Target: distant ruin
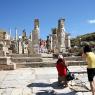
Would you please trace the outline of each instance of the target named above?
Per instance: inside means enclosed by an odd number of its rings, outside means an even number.
[[[48,37],[47,35],[47,40],[41,40],[40,35],[40,30],[39,30],[40,28],[39,19],[35,19],[34,22],[34,28],[30,34],[30,37],[27,37],[25,28],[22,32],[22,36],[18,36],[18,32],[17,27],[15,30],[16,34],[14,39],[12,39],[11,34],[11,28],[10,30],[10,34],[9,34],[3,30],[0,30],[0,60],[3,60],[1,61],[0,61],[0,65],[2,68],[2,70],[4,66],[4,69],[16,69],[16,65],[18,64],[22,64],[24,65],[40,62],[42,62],[42,56],[41,58],[42,49],[44,49],[44,52],[47,53],[62,53],[67,51],[65,50],[71,47],[70,44],[70,35],[66,32],[65,31],[65,27],[64,25],[65,19],[59,19],[58,22],[58,26],[57,28],[53,28],[52,31],[52,35],[51,33]],[[3,67],[3,65],[1,66],[1,64],[5,64]],[[10,66],[10,68],[8,68],[6,67]],[[43,43],[40,42],[43,41]]]
[[[48,37],[47,35],[48,50],[53,51],[55,53],[62,53],[67,51],[65,50],[71,48],[70,38],[70,34],[65,31],[65,27],[64,22],[65,24],[65,19],[59,19],[58,22],[58,28],[53,28],[52,31],[52,35],[51,33]]]

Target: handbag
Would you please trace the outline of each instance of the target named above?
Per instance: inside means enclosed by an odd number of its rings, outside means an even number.
[[[67,76],[66,77],[67,81],[73,80],[75,77],[74,78],[74,73],[70,72],[67,68]]]

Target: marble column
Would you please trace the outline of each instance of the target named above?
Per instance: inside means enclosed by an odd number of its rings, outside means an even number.
[[[39,53],[39,21],[40,20],[36,19],[34,21],[34,30],[32,32],[32,45],[34,49],[34,53],[37,54]]]
[[[72,48],[71,47],[70,35],[68,35],[68,48]]]
[[[58,49],[59,45],[58,47],[58,41],[57,30],[59,29],[56,28],[52,29],[52,37],[53,47],[52,45],[54,53],[58,53],[59,52]]]
[[[57,32],[58,38],[59,50],[59,52],[65,52],[66,51],[65,42],[65,32],[64,23],[65,19],[60,19],[58,22],[58,34]]]
[[[50,36],[50,48],[52,51],[52,44],[53,46],[52,41],[52,34],[48,35]]]

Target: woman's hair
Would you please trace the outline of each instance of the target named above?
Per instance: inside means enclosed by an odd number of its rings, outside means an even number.
[[[83,48],[84,53],[91,52],[92,52],[91,47],[89,45],[85,45]]]

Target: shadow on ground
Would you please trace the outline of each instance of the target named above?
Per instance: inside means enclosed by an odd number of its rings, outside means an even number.
[[[26,86],[31,88],[32,87],[50,87],[51,85],[52,84],[44,83],[32,83],[28,85]]]
[[[53,82],[52,84],[44,83],[32,83],[26,86],[30,88],[33,87],[51,87],[55,89],[63,89],[65,87],[59,86],[58,87],[58,82]]]
[[[52,90],[51,91],[43,90],[45,91],[37,92],[36,95],[75,95],[77,93],[75,92],[63,93],[57,93]]]
[[[58,93],[53,89],[65,89],[63,87],[59,87],[57,82],[53,82],[52,84],[44,83],[32,83],[26,86],[30,88],[35,87],[40,87],[44,89],[45,90],[41,90],[41,89],[35,94],[38,95],[75,95],[76,92],[74,91],[67,93]],[[50,89],[45,89],[45,87],[48,88],[46,87],[50,87]]]
[[[39,83],[32,83],[26,86],[30,88],[37,87],[42,88],[40,89],[39,90],[36,94],[37,95],[74,95],[78,92],[89,92],[90,91],[86,86],[81,84],[81,85],[78,84],[70,86],[69,88],[71,91],[72,92],[65,93],[61,93],[62,90],[60,90],[65,88],[61,86],[58,86],[58,82],[53,82],[52,84],[46,83],[41,83],[43,82]],[[60,93],[55,92],[59,89],[60,91]]]

